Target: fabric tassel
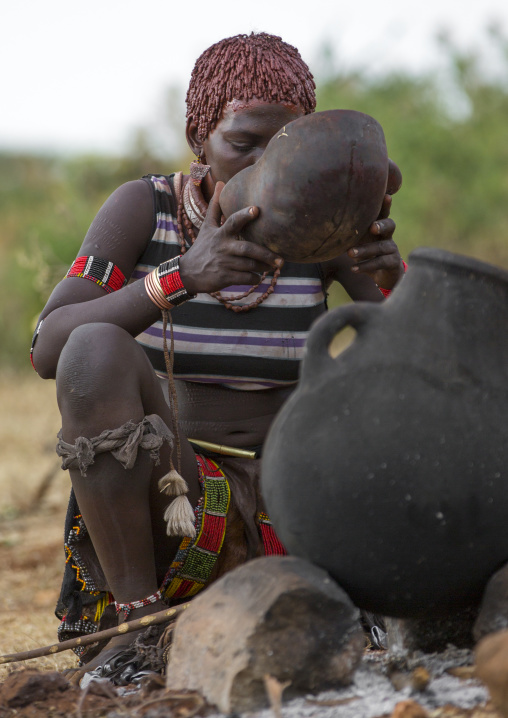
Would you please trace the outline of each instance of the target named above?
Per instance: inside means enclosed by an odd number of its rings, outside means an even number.
[[[164,515],[164,519],[167,524],[167,535],[194,538],[196,534],[196,530],[194,525],[195,517],[193,509],[188,499],[184,493],[176,497],[166,509]]]
[[[188,491],[188,487],[187,483],[173,467],[167,474],[160,479],[158,483],[159,491],[170,496],[180,496],[186,494]]]

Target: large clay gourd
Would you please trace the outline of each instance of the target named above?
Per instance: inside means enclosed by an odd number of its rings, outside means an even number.
[[[322,262],[343,253],[360,242],[379,213],[386,190],[392,193],[400,186],[401,178],[399,169],[392,163],[389,183],[389,163],[383,131],[378,122],[368,115],[351,110],[331,110],[307,115],[289,123],[272,138],[259,161],[235,175],[225,186],[220,197],[220,204],[225,217],[242,208],[252,205],[260,208],[260,216],[242,231],[242,237],[265,246],[291,262]]]
[[[388,300],[381,304],[357,303],[333,310],[315,323],[309,335],[298,388],[281,410],[270,431],[263,456],[262,486],[267,507],[276,529],[289,551],[326,569],[359,607],[378,613],[402,617],[444,615],[478,603],[488,578],[508,560],[508,332],[508,273],[490,265],[439,250],[422,248],[412,253],[407,274]],[[334,359],[328,350],[333,338],[348,324],[357,331],[354,341]]]

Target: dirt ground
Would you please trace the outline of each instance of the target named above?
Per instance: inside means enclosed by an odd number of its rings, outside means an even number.
[[[0,374],[0,596],[0,655],[8,654],[55,643],[58,622],[53,613],[58,594],[64,562],[63,544],[63,523],[70,486],[68,474],[60,470],[54,448],[59,419],[53,382],[44,382],[35,375]],[[70,684],[61,672],[77,665],[77,659],[70,651],[56,655],[14,664],[0,665],[0,718],[35,718],[39,716],[89,718],[131,716],[190,718],[195,715],[205,715],[209,710],[198,695],[181,695],[164,689],[162,680],[147,686],[142,693],[121,696],[113,688],[97,686],[85,692]],[[490,703],[470,709],[461,709],[450,705],[439,707],[430,712],[418,713],[418,706],[405,705],[402,696],[399,711],[383,715],[395,718],[494,718],[498,716]],[[312,718],[324,718],[336,714],[331,702],[319,702],[319,696],[314,705],[323,706],[321,711],[314,707]],[[288,707],[282,710],[282,718],[300,718],[310,713]],[[262,714],[278,717],[279,712],[276,705],[273,711]],[[339,699],[335,706],[345,702]]]
[[[57,620],[53,613],[64,563],[63,540],[63,524],[69,491],[69,477],[59,467],[58,459],[54,450],[56,434],[60,427],[55,395],[54,382],[44,382],[35,375],[3,374],[0,378],[0,563],[2,569],[0,576],[0,654],[22,651],[56,642]],[[58,656],[29,661],[27,665],[52,670],[67,668],[76,663],[71,654],[65,653]],[[0,680],[13,668],[0,665]]]

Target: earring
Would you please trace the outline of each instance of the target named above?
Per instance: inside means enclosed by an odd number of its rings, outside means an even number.
[[[194,185],[199,187],[202,181],[210,170],[210,165],[204,164],[201,161],[201,151],[197,157],[196,161],[191,162],[190,167],[190,177]]]

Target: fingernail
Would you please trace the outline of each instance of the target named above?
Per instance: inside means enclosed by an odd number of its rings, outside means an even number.
[[[381,231],[381,227],[379,223],[376,222],[375,224],[375,228],[376,228],[378,232]]]
[[[358,266],[353,266],[352,268],[351,266],[351,271],[354,272],[358,272],[359,269]]]
[[[250,207],[249,210],[249,214],[253,216],[255,213],[255,207]]]
[[[351,250],[351,253],[355,256],[359,255],[358,254],[358,249],[355,248]]]
[[[274,263],[278,268],[282,268],[283,264],[284,264],[284,260],[281,258],[277,258],[274,262]]]

